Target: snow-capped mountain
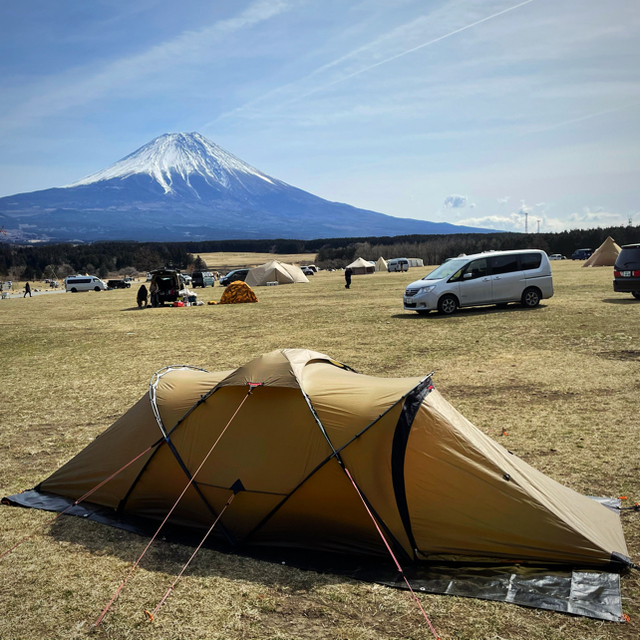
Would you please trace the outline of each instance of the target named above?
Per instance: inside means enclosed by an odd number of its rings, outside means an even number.
[[[124,179],[134,175],[148,175],[160,184],[166,193],[175,193],[173,186],[174,179],[179,179],[190,188],[190,176],[196,175],[204,179],[206,183],[213,187],[220,186],[229,189],[235,186],[244,186],[243,179],[251,185],[256,177],[273,186],[277,181],[249,165],[199,134],[195,132],[191,133],[164,134],[107,168],[65,187],[70,188],[116,179]]]
[[[483,232],[487,230],[394,217],[325,200],[269,176],[239,159],[197,133],[163,134],[109,167],[64,187],[0,198],[0,220],[14,240],[86,241],[107,240],[129,240],[152,241],[259,238],[311,238]]]

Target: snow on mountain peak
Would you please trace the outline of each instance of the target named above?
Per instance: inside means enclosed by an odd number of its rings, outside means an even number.
[[[235,177],[241,181],[242,174],[254,176],[272,185],[278,182],[223,149],[196,132],[190,133],[168,133],[160,136],[107,168],[90,175],[65,187],[69,188],[92,184],[97,182],[115,179],[122,179],[138,174],[147,174],[157,181],[163,188],[166,193],[173,193],[172,184],[174,176],[179,175],[188,185],[190,175],[197,174],[205,179],[209,183],[213,182],[226,188],[230,188],[230,178]]]

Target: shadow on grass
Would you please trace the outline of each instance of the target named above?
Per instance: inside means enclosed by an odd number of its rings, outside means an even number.
[[[436,319],[445,320],[454,317],[468,317],[499,314],[508,314],[515,313],[532,312],[538,309],[546,309],[547,305],[540,304],[536,308],[532,309],[525,308],[517,304],[510,304],[505,307],[499,307],[493,306],[466,308],[458,309],[454,314],[448,315],[442,315],[436,311],[432,311],[426,314],[419,314],[414,311],[407,311],[404,313],[395,314],[391,316],[392,318],[410,320],[417,320]]]
[[[608,304],[627,305],[640,304],[640,300],[633,297],[628,298],[617,298],[613,299],[611,298],[606,298],[601,301]]]
[[[248,580],[268,586],[276,586],[285,580],[296,589],[308,590],[317,585],[331,580],[330,575],[320,576],[316,573],[291,574],[286,570],[291,567],[308,571],[341,576],[349,580],[352,573],[366,569],[376,571],[382,577],[389,577],[388,562],[375,557],[364,556],[353,559],[337,554],[311,552],[301,549],[271,548],[245,548],[234,550],[226,543],[212,537],[205,544],[189,567],[187,575],[204,577],[217,576],[241,581]],[[56,541],[80,546],[94,556],[109,556],[133,564],[152,537],[72,516],[65,516],[49,528],[49,535]],[[176,575],[189,559],[205,532],[186,529],[173,529],[168,525],[168,532],[163,530],[145,555],[140,565],[146,571]],[[153,529],[160,523],[152,522]]]

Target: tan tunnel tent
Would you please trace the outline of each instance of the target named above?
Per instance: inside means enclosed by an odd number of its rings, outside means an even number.
[[[621,249],[615,242],[610,235],[595,252],[586,261],[582,267],[605,266],[614,266]]]
[[[245,283],[249,286],[264,286],[271,282],[277,282],[281,284],[308,283],[309,281],[300,268],[297,266],[273,260],[262,265],[250,269],[245,279]]]
[[[286,348],[263,355],[234,370],[213,373],[185,366],[167,367],[154,374],[147,393],[104,433],[34,489],[5,499],[8,503],[61,511],[116,472],[121,471],[69,512],[145,534],[143,523],[159,523],[167,514],[190,479],[192,483],[169,520],[172,531],[189,535],[207,530],[232,494],[236,496],[214,531],[213,544],[251,553],[299,550],[312,559],[331,553],[332,567],[366,558],[375,567],[393,568],[381,533],[399,560],[412,571],[417,585],[428,591],[473,595],[612,619],[619,617],[619,572],[630,563],[617,510],[579,494],[540,473],[482,433],[449,404],[435,388],[431,377],[388,379],[362,375],[321,353]],[[510,566],[501,597],[496,597],[496,581],[484,592],[474,574],[474,589],[460,587],[463,577],[451,577],[451,566],[467,567],[470,561]],[[542,566],[554,571],[549,590],[537,599],[531,595],[526,572]],[[571,600],[580,573],[592,588],[594,602],[602,595],[604,581],[609,604],[589,604],[583,592],[579,606]],[[550,596],[562,568],[566,571],[565,596]],[[439,561],[449,565],[447,577],[419,574],[422,569],[431,571]],[[366,575],[393,585],[396,578],[382,579],[375,570]],[[514,564],[527,569],[514,583]],[[514,584],[523,586],[514,594]]]

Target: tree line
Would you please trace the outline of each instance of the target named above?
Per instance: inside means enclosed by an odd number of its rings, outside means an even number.
[[[74,273],[88,273],[105,277],[113,273],[130,274],[167,266],[183,270],[204,264],[197,254],[224,252],[269,253],[275,254],[316,253],[316,265],[323,268],[341,268],[358,257],[374,261],[381,256],[387,259],[398,257],[421,258],[427,264],[439,264],[449,257],[489,250],[506,250],[536,248],[570,257],[574,250],[580,248],[596,248],[610,235],[619,245],[640,242],[640,227],[623,226],[538,234],[507,233],[363,237],[303,240],[233,240],[165,243],[155,242],[99,242],[91,244],[48,244],[24,246],[0,242],[0,276],[28,280],[51,277],[60,279]]]

